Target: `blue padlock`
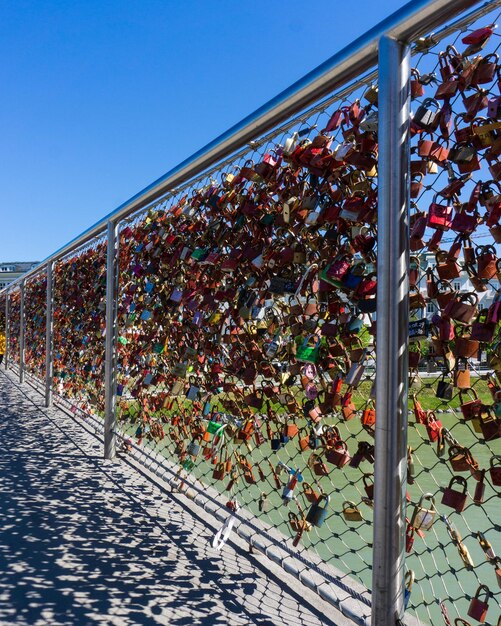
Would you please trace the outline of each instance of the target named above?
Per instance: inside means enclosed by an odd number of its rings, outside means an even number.
[[[191,441],[187,448],[187,452],[188,454],[193,456],[197,456],[200,450],[200,445],[195,441]]]
[[[362,329],[364,325],[362,319],[357,317],[355,317],[349,322],[348,329],[350,332],[359,333]]]
[[[312,505],[306,517],[306,521],[320,528],[324,523],[326,519],[328,512],[328,505],[331,497],[325,494],[321,494],[316,502],[312,504]],[[322,502],[325,502],[324,506],[321,506]]]

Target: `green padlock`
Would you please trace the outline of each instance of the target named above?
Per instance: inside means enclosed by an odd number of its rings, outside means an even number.
[[[301,362],[305,362],[314,363],[318,360],[321,338],[317,336],[315,341],[315,335],[311,334],[305,338],[301,345],[297,347],[296,357],[297,361]]]
[[[220,430],[223,428],[223,424],[211,420],[208,424],[207,429],[207,431],[211,434],[215,434]]]

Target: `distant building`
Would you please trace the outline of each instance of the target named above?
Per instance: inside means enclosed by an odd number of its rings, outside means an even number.
[[[0,290],[7,286],[26,272],[38,265],[38,262],[0,262]]]
[[[494,278],[485,283],[487,289],[482,292],[478,292],[472,285],[467,272],[461,272],[460,277],[450,281],[453,290],[461,293],[475,292],[479,300],[478,305],[479,309],[485,309],[489,308],[501,288],[499,280]],[[425,272],[428,268],[433,269],[436,265],[436,261],[435,254],[426,251],[413,255],[419,257],[421,272]],[[435,313],[440,312],[435,302],[428,302],[426,308],[426,317],[431,320]],[[426,298],[426,282],[423,277],[419,285],[420,291]],[[422,316],[424,313],[424,309],[416,311],[417,316]],[[460,265],[464,262],[461,257],[458,261]]]

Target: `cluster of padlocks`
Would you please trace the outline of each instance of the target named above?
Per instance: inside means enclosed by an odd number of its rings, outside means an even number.
[[[29,372],[38,378],[43,378],[45,369],[46,320],[46,296],[47,282],[46,275],[36,275],[33,279],[26,282],[25,309],[25,343],[26,347],[25,354],[25,361]]]
[[[162,452],[178,469],[179,477],[209,484],[226,495],[232,509],[237,501],[269,525],[279,527],[295,550],[314,548],[324,559],[370,586],[375,410],[374,399],[377,268],[378,88],[370,83],[356,98],[328,105],[275,140],[271,140],[121,224],[119,239],[119,280],[117,354],[119,423],[125,435]],[[500,70],[494,26],[480,26],[458,35],[453,43],[438,47],[431,37],[419,41],[410,87],[412,101],[410,183],[410,410],[408,460],[407,603],[437,624],[436,597],[444,598],[440,609],[446,625],[454,606],[456,626],[467,626],[469,619],[486,624],[490,598],[500,599],[501,561],[492,548],[499,536],[501,480],[501,308],[499,244],[501,240],[501,121]],[[57,263],[54,284],[54,371],[57,391],[102,415],[104,408],[104,359],[106,244],[100,239]],[[43,370],[45,282],[40,278],[27,288],[27,362],[38,376]],[[10,350],[15,357],[19,334],[19,293],[9,296]],[[436,590],[452,572],[457,591]]]

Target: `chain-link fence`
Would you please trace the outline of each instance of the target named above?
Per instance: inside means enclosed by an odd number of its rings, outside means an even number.
[[[106,279],[106,242],[101,238],[93,241],[57,262],[54,273],[54,328],[53,332],[54,358],[54,387],[58,394],[72,398],[84,408],[93,407],[102,412],[104,405],[104,346],[103,341],[105,326],[104,306]]]
[[[46,297],[47,281],[45,272],[40,272],[26,281],[25,288],[25,357],[26,371],[37,378],[43,380],[45,376],[46,338]]]
[[[499,174],[496,170],[500,143],[498,57],[501,39],[495,27],[500,15],[496,12],[468,25],[437,44],[431,35],[420,41],[411,83],[414,116],[411,128],[411,305],[411,340],[409,456],[409,519],[419,506],[436,510],[433,526],[423,533],[411,519],[408,526],[407,565],[415,577],[410,604],[420,618],[433,624],[441,621],[436,599],[443,601],[441,608],[451,621],[479,617],[479,605],[487,600],[490,606],[486,623],[496,623],[499,613],[500,593],[499,564],[488,545],[499,546],[501,510],[498,475],[501,457],[498,397],[499,384],[496,357],[499,330],[495,312],[500,287],[497,260],[499,253]],[[480,601],[472,600],[478,589]]]
[[[321,561],[346,588],[358,584],[372,588],[375,399],[375,352],[378,222],[378,114],[377,74],[371,71],[226,157],[222,162],[119,223],[116,353],[117,417],[125,451],[131,442],[162,455],[177,473],[179,490],[189,483],[217,490],[233,509],[237,504],[258,521],[257,531],[275,530],[286,548],[299,557],[306,572]],[[494,1],[472,15],[412,42],[410,192],[410,311],[407,568],[407,611],[423,624],[496,623],[499,613],[501,562],[494,552],[499,538],[501,467],[501,355],[499,351],[501,210],[500,177],[501,136],[497,16]],[[106,239],[101,235],[57,261],[54,276],[54,389],[81,409],[102,417],[105,411]],[[35,377],[44,377],[46,276],[41,273],[25,283],[26,365]],[[19,362],[20,292],[10,292],[8,327],[11,359]],[[363,616],[369,601],[359,596]]]
[[[20,345],[19,341],[20,337],[20,312],[21,294],[20,289],[15,289],[8,294],[8,318],[6,323],[7,339],[8,344],[7,348],[9,357],[10,360],[19,365],[20,357]]]

